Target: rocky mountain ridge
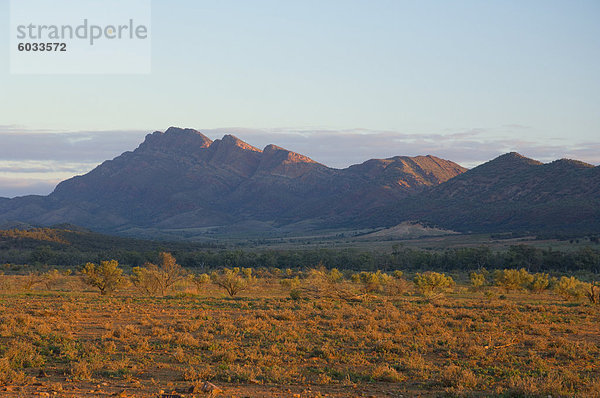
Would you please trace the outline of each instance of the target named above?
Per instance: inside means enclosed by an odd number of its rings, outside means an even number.
[[[459,231],[496,231],[568,227],[594,230],[600,223],[600,168],[577,161],[561,160],[546,164],[513,153],[505,154],[470,171],[453,162],[429,155],[413,157],[398,156],[386,159],[374,159],[343,169],[330,168],[305,156],[274,145],[259,149],[230,134],[213,141],[197,130],[172,127],[165,131],[148,134],[138,148],[103,163],[88,173],[61,182],[50,195],[6,199],[0,198],[0,222],[22,222],[40,225],[69,223],[99,231],[135,235],[164,230],[179,231],[183,234],[208,233],[217,229],[244,231],[252,235],[285,231],[301,232],[340,228],[387,227],[406,221],[417,221]]]

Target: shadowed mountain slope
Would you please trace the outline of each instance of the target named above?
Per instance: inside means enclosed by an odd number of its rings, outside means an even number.
[[[564,159],[545,164],[522,156],[516,153],[508,153],[455,177],[444,183],[404,202],[402,207],[391,205],[370,214],[372,222],[381,223],[385,218],[393,223],[398,220],[410,219],[422,221],[462,231],[514,231],[518,230],[600,232],[600,167],[577,161]]]

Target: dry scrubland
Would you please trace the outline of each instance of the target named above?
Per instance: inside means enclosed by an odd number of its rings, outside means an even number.
[[[98,290],[85,284],[81,276],[52,273],[48,276],[0,276],[0,397],[37,396],[77,397],[88,396],[154,397],[171,393],[182,396],[266,397],[455,396],[600,396],[600,306],[585,297],[587,286],[563,282],[563,290],[557,287],[536,289],[535,281],[523,271],[495,275],[498,286],[489,286],[490,275],[473,274],[470,285],[457,285],[439,275],[414,281],[401,275],[351,274],[321,270],[253,274],[241,271],[233,274],[245,289],[232,298],[218,284],[228,274],[198,275],[193,279],[181,273],[166,291],[151,285],[148,273],[161,271],[152,267],[134,273],[134,284],[121,277],[119,288],[111,295],[99,295]],[[203,392],[204,381],[210,381],[222,391]],[[439,287],[427,288],[437,279]]]

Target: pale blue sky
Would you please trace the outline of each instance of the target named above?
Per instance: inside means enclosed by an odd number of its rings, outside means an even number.
[[[156,0],[152,2],[152,73],[148,75],[38,76],[9,75],[8,57],[0,57],[0,134],[15,134],[35,148],[37,132],[101,132],[92,136],[100,143],[112,139],[108,149],[88,158],[90,165],[59,174],[55,171],[39,174],[10,173],[16,162],[45,161],[25,148],[11,160],[13,166],[0,165],[0,196],[30,193],[48,193],[55,181],[89,169],[92,163],[131,149],[146,131],[163,130],[172,125],[210,130],[215,138],[225,129],[256,145],[269,141],[307,154],[338,168],[367,158],[432,153],[471,166],[510,149],[543,160],[573,155],[597,165],[600,122],[600,1],[517,1],[285,0],[219,1],[187,0]],[[0,26],[8,26],[8,0],[0,0]],[[8,54],[8,30],[0,28],[0,53]],[[79,164],[77,160],[64,153],[54,164]],[[319,137],[337,137],[331,150],[321,145]],[[293,139],[299,130],[311,138],[303,144]],[[347,157],[339,153],[338,148],[350,148]],[[103,137],[101,131],[124,131]],[[0,161],[8,161],[0,148]],[[54,140],[55,145],[64,145],[64,140]],[[357,145],[365,150],[351,152]]]

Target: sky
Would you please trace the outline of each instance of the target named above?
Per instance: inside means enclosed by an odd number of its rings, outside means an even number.
[[[0,29],[0,70],[0,196],[7,197],[29,194],[49,194],[58,181],[89,171],[99,163],[138,146],[146,134],[172,126],[196,128],[214,140],[229,132],[258,147],[273,143],[304,154],[326,165],[340,168],[372,158],[433,154],[471,168],[510,150],[544,161],[567,157],[600,164],[600,2],[596,0],[463,1],[403,0],[249,0],[152,0],[150,74],[39,75],[11,75],[9,65],[9,29]],[[9,0],[0,0],[0,26],[9,26]]]

